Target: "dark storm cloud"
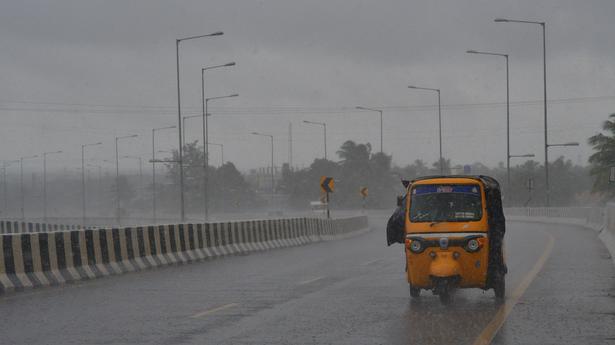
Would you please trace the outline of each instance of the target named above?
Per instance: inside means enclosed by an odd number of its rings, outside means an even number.
[[[245,153],[245,146],[264,147],[257,138],[245,137],[250,130],[270,131],[278,136],[278,161],[286,160],[286,131],[289,119],[294,122],[296,162],[307,163],[318,155],[316,129],[301,125],[303,119],[330,121],[331,147],[337,147],[344,139],[378,142],[377,122],[371,114],[353,112],[348,115],[311,113],[244,116],[232,115],[232,111],[289,104],[307,110],[318,107],[405,106],[435,103],[433,94],[407,91],[408,83],[442,88],[444,103],[503,102],[503,62],[493,58],[465,55],[467,49],[508,52],[511,56],[511,100],[540,100],[542,96],[541,44],[539,26],[492,23],[496,17],[544,20],[548,23],[549,94],[552,99],[615,95],[613,57],[612,19],[615,4],[608,1],[279,1],[74,1],[6,2],[0,5],[0,73],[0,100],[6,108],[15,108],[14,101],[23,101],[117,105],[168,106],[169,114],[97,114],[82,115],[3,110],[10,149],[1,149],[4,159],[40,151],[45,147],[77,147],[86,140],[109,140],[113,135],[139,131],[145,137],[132,148],[137,153],[148,153],[147,133],[152,127],[176,123],[173,106],[175,101],[174,38],[223,30],[226,36],[182,45],[182,101],[188,111],[197,112],[200,106],[200,66],[237,61],[237,67],[226,71],[212,71],[207,76],[208,96],[239,92],[241,97],[212,105],[212,110],[226,113],[212,121],[212,138],[228,140],[228,158],[243,168],[258,166],[261,160]],[[444,111],[445,154],[457,162],[480,160],[492,165],[502,160],[503,107],[477,108]],[[433,112],[390,111],[385,116],[385,147],[400,165],[419,157],[431,161],[435,159]],[[607,100],[550,106],[553,140],[584,141],[612,110],[615,103]],[[513,151],[540,153],[542,122],[540,105],[512,108]],[[176,140],[170,135],[160,143],[172,148]],[[568,155],[576,160],[577,154],[588,155],[587,146]],[[192,140],[199,137],[196,125],[187,132]],[[110,144],[99,155],[110,155]],[[494,142],[488,151],[484,142]]]

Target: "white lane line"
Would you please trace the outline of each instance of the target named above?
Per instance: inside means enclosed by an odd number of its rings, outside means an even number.
[[[382,259],[377,259],[369,261],[368,261],[361,264],[363,266],[371,265],[372,264],[382,261]]]
[[[191,316],[191,318],[199,318],[208,315],[227,309],[238,306],[238,304],[236,303],[232,303],[224,305],[218,307],[200,312]]]
[[[303,285],[311,283],[322,279],[326,277],[324,276],[320,276],[312,279],[301,281],[297,284],[299,285]]]

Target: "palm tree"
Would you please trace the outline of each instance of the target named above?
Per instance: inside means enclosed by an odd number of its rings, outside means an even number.
[[[372,148],[370,143],[364,144],[357,144],[353,141],[349,140],[344,142],[340,148],[337,153],[341,160],[342,165],[353,162],[363,161],[365,162],[369,160]]]
[[[589,161],[591,165],[590,173],[594,178],[593,191],[607,191],[608,194],[613,195],[615,194],[615,189],[609,185],[609,179],[610,167],[615,166],[615,113],[610,115],[608,120],[603,123],[602,128],[608,134],[599,133],[589,138],[588,142],[596,152],[590,156]]]

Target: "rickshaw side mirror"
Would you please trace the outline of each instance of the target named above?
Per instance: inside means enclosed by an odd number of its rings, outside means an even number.
[[[397,198],[396,203],[398,207],[404,206],[403,205],[403,200],[404,200],[403,196],[397,196]]]

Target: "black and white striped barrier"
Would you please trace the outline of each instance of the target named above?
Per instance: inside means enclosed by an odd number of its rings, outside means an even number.
[[[16,289],[59,284],[70,281],[89,279],[172,264],[192,262],[222,256],[276,248],[303,245],[314,242],[345,238],[368,230],[366,216],[331,220],[304,218],[244,221],[219,223],[166,225],[154,226],[14,234],[0,235],[0,292]]]

